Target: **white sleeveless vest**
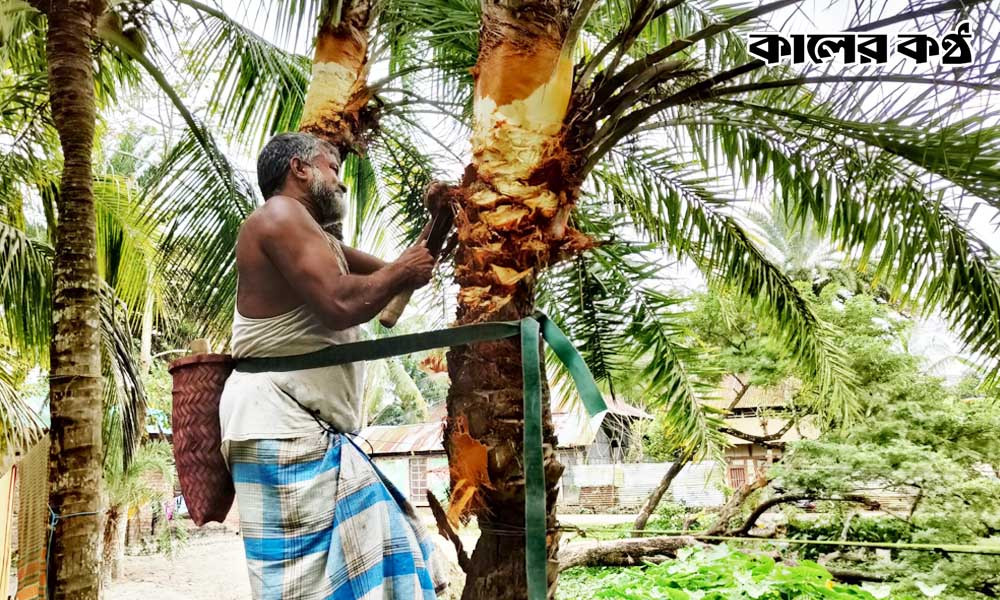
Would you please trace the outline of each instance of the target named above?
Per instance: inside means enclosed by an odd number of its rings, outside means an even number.
[[[315,434],[319,429],[317,421],[301,407],[317,412],[319,417],[339,432],[356,432],[362,427],[363,362],[304,370],[268,373],[245,373],[236,371],[227,379],[220,403],[220,420],[224,456],[230,440],[285,439]],[[304,305],[280,315],[261,319],[248,318],[235,311],[232,333],[232,355],[236,358],[256,356],[286,356],[311,352],[331,345],[353,342],[359,339],[360,327],[337,331],[327,327]],[[330,237],[342,273],[348,273],[346,260],[338,242]]]

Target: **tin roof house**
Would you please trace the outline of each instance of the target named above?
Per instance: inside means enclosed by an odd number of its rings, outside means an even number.
[[[560,503],[565,508],[598,510],[627,505],[639,505],[669,467],[669,463],[624,464],[630,441],[631,425],[637,420],[651,420],[652,416],[641,409],[616,399],[606,398],[608,411],[594,419],[590,418],[581,407],[552,407],[552,418],[558,440],[557,457],[566,468],[561,481]],[[357,441],[371,456],[382,472],[417,506],[426,506],[428,489],[443,501],[449,485],[448,463],[443,444],[445,409],[443,404],[432,408],[427,422],[395,426],[368,426],[359,433]],[[721,504],[723,497],[717,486],[707,484],[712,474],[718,472],[716,465],[707,463],[687,466],[675,487],[683,500],[691,504],[708,505]]]

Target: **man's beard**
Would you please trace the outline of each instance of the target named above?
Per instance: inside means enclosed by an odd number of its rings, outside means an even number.
[[[344,218],[346,211],[346,206],[339,187],[331,185],[317,178],[310,183],[310,199],[319,213],[319,221],[325,230],[336,225],[338,229]]]

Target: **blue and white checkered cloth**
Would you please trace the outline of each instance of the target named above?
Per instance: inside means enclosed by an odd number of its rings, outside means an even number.
[[[434,600],[446,584],[433,555],[435,546],[410,505],[356,445],[343,435],[320,433],[314,436],[293,439],[230,441],[228,457],[236,491],[253,596],[254,600]]]

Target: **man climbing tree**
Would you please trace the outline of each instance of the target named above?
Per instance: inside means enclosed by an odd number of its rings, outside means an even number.
[[[361,430],[363,372],[360,362],[279,372],[243,372],[238,368],[228,377],[220,404],[223,449],[235,486],[254,599],[326,597],[430,598],[447,583],[435,578],[433,544],[412,510],[375,468],[370,459],[344,435]],[[235,358],[292,356],[359,340],[359,325],[373,319],[398,293],[426,285],[435,262],[421,240],[390,264],[345,245],[322,229],[324,224],[341,222],[346,210],[339,176],[340,160],[336,148],[308,133],[275,135],[262,150],[257,169],[261,192],[267,200],[242,226],[236,250],[239,281],[231,351]]]

